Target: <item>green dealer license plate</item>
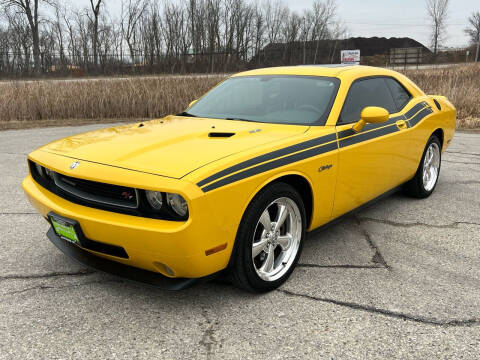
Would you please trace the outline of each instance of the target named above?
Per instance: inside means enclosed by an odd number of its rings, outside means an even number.
[[[51,223],[57,235],[63,239],[70,242],[75,244],[79,244],[79,239],[73,224],[68,222],[53,215],[49,215]]]

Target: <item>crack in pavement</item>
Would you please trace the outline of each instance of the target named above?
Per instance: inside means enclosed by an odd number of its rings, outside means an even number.
[[[430,325],[450,327],[469,326],[480,325],[480,319],[476,318],[464,319],[442,320],[415,315],[379,308],[373,306],[344,301],[298,293],[289,290],[281,289],[275,290],[288,296],[300,297],[306,299],[328,303],[374,314],[377,314],[404,320]]]
[[[1,154],[10,155],[26,156],[28,156],[28,154],[24,153],[20,153],[4,152],[0,152]]]
[[[54,292],[57,292],[66,288],[71,288],[80,287],[93,284],[97,284],[120,283],[124,284],[124,281],[120,279],[102,279],[98,280],[75,284],[65,285],[67,286],[55,287],[53,288]]]
[[[442,184],[460,185],[480,184],[480,181],[474,180],[468,180],[464,181],[448,182],[442,182]]]
[[[3,215],[39,215],[38,213],[32,212],[0,212],[0,216]]]
[[[444,151],[447,153],[458,154],[474,156],[480,156],[480,153],[470,153],[466,152],[450,151]]]
[[[69,272],[53,272],[42,274],[16,274],[0,276],[0,281],[11,280],[18,280],[41,279],[57,277],[70,276],[87,276],[96,273],[95,271],[87,270],[81,270],[83,271]]]
[[[14,295],[30,291],[40,289],[38,290],[50,289],[54,288],[53,286],[45,285],[40,285],[38,286],[30,287],[25,289],[9,292],[2,294],[2,296],[9,295]]]
[[[211,358],[214,354],[214,348],[218,342],[215,336],[215,325],[218,325],[218,321],[212,321],[208,315],[208,310],[204,308],[201,313],[205,320],[208,326],[203,332],[202,338],[199,342],[199,345],[203,346],[206,350],[207,354],[207,358]]]
[[[386,268],[384,266],[376,265],[352,265],[348,264],[330,265],[313,264],[307,263],[299,263],[295,266],[297,267],[312,268],[331,268],[352,269],[382,269]]]
[[[56,292],[68,288],[72,288],[84,286],[93,284],[108,283],[122,283],[122,280],[112,279],[101,279],[103,280],[98,280],[87,282],[80,283],[76,284],[71,284],[64,286],[57,287],[57,286],[44,285],[40,285],[10,292],[8,292],[1,294],[3,298],[4,297],[23,293],[34,290],[47,290],[52,289]]]
[[[398,227],[406,228],[410,228],[420,226],[432,228],[437,228],[442,229],[447,228],[456,229],[460,225],[469,225],[480,226],[480,223],[460,221],[447,224],[438,224],[440,225],[417,222],[409,223],[404,223],[381,219],[365,217],[358,218],[363,221],[381,223],[387,225]]]
[[[387,263],[376,244],[375,244],[367,230],[362,227],[360,218],[356,215],[353,216],[362,234],[372,250],[375,252],[371,260],[374,264],[378,264],[382,266],[388,270],[391,270],[391,266]]]
[[[480,163],[474,162],[466,162],[454,161],[442,159],[442,164],[443,162],[459,164],[474,165],[480,165]]]

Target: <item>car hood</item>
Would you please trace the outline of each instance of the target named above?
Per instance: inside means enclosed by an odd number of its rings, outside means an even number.
[[[303,133],[308,130],[308,126],[271,124],[229,120],[169,116],[163,119],[103,129],[73,136],[56,141],[44,146],[40,150],[49,152],[79,160],[90,161],[173,178],[180,178],[191,172],[212,162],[255,147],[280,140]]]

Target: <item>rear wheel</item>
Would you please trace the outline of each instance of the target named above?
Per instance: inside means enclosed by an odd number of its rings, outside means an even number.
[[[432,194],[437,184],[440,172],[441,162],[441,145],[440,141],[436,135],[432,135],[428,141],[426,146],[420,163],[414,178],[409,181],[405,186],[406,193],[417,198],[426,198]]]
[[[275,183],[261,191],[252,201],[245,212],[238,230],[236,240],[236,249],[230,270],[233,282],[237,286],[255,292],[265,292],[275,289],[288,279],[298,261],[302,248],[305,235],[306,219],[304,205],[301,197],[292,186],[282,183]]]

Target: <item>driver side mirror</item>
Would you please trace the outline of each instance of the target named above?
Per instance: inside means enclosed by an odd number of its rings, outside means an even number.
[[[359,133],[367,123],[383,123],[389,119],[389,113],[385,108],[369,106],[364,108],[361,113],[361,119],[356,123],[354,125],[352,129],[357,133]]]
[[[198,100],[199,99],[196,99],[192,101],[188,106],[188,108],[192,107]]]

